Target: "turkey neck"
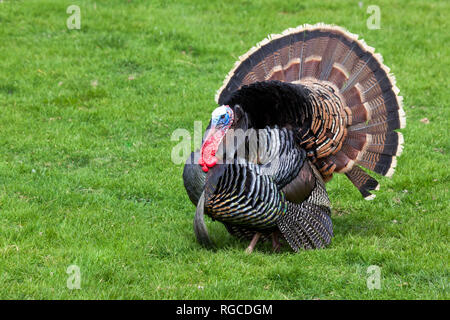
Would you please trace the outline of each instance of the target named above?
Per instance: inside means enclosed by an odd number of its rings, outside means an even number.
[[[304,85],[288,83],[277,81],[265,81],[254,83],[243,87],[234,93],[226,104],[233,106],[238,105],[246,112],[249,119],[249,127],[257,128],[263,128],[267,126],[272,127],[276,125],[280,127],[286,127],[292,129],[299,129],[300,133],[305,132],[311,127],[312,120],[310,106],[308,103],[308,90]]]

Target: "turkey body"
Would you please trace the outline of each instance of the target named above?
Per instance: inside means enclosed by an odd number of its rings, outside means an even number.
[[[232,235],[252,241],[251,251],[257,239],[272,239],[275,249],[279,237],[286,240],[293,250],[321,248],[329,244],[333,235],[330,203],[324,184],[336,173],[345,173],[366,199],[374,199],[370,191],[378,188],[378,182],[363,170],[361,166],[383,175],[391,176],[402,147],[403,138],[395,129],[404,127],[404,115],[393,78],[374,51],[351,34],[338,27],[318,25],[292,29],[264,41],[241,58],[229,75],[216,97],[218,104],[227,107],[215,112],[209,126],[224,128],[222,146],[231,141],[235,146],[222,152],[205,147],[213,138],[206,136],[201,152],[192,153],[184,168],[183,179],[190,200],[214,220],[221,221]],[[231,133],[239,129],[247,134],[239,144]],[[230,121],[224,121],[225,115],[231,115]]]

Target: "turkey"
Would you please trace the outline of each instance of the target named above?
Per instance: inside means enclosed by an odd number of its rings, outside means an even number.
[[[251,241],[246,251],[251,253],[259,240],[271,240],[274,250],[279,250],[281,239],[285,239],[293,250],[321,248],[329,244],[333,236],[330,202],[325,187],[335,173],[344,173],[366,200],[374,199],[373,190],[378,190],[379,184],[367,171],[390,177],[394,172],[397,157],[402,153],[403,136],[396,129],[405,128],[405,116],[395,79],[378,54],[355,35],[337,26],[318,24],[289,29],[278,35],[271,35],[241,57],[230,72],[216,95],[218,107],[214,110],[200,150],[192,153],[186,162],[183,172],[184,185],[191,201],[197,208],[194,220],[194,228],[198,241],[206,246],[213,246],[204,223],[204,214],[224,224],[230,235]]]

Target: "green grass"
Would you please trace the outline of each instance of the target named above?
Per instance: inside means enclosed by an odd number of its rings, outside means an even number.
[[[449,299],[449,104],[449,22],[450,3],[446,1],[373,1],[360,8],[356,1],[183,1],[2,1],[0,8],[0,298],[9,299],[430,299]],[[171,150],[179,142],[169,139],[176,128],[186,128],[192,133],[195,119],[206,125],[211,111],[215,108],[214,95],[237,58],[266,35],[305,23],[337,23],[358,34],[383,55],[385,62],[395,74],[405,102],[408,126],[404,129],[405,147],[393,179],[379,177],[381,188],[374,201],[364,201],[345,176],[337,176],[327,186],[333,207],[334,239],[327,249],[295,254],[286,249],[280,254],[272,254],[269,245],[258,246],[253,255],[243,253],[247,244],[231,238],[220,223],[208,222],[211,235],[220,248],[210,252],[197,245],[192,228],[194,208],[186,196],[181,177],[182,166],[171,163]],[[81,7],[81,30],[68,30],[66,7],[75,3]],[[381,30],[369,30],[366,26],[368,4],[380,5]],[[81,290],[68,290],[66,269],[74,263],[81,269]],[[367,290],[367,269],[371,264],[381,267],[381,290]],[[421,123],[421,118],[429,118],[429,124]]]

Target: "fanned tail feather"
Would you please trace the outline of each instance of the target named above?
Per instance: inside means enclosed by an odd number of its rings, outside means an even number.
[[[340,112],[335,118],[340,117],[344,120],[340,131],[344,133],[333,137],[337,141],[322,144],[316,164],[327,181],[334,171],[344,173],[366,198],[371,196],[369,192],[376,181],[357,166],[361,166],[382,175],[389,176],[393,174],[397,159],[402,150],[403,136],[394,130],[404,128],[406,123],[402,100],[395,82],[395,78],[383,63],[382,57],[357,36],[340,27],[322,24],[315,24],[289,29],[278,35],[271,35],[242,56],[228,75],[216,96],[216,101],[221,104],[228,100],[232,93],[243,86],[256,82],[272,80],[301,84],[307,86],[312,83],[329,88],[344,102],[342,108],[331,108],[325,106],[327,112]],[[308,144],[307,148],[317,148],[319,142],[325,141],[327,137],[318,137],[316,141]],[[322,126],[328,120],[322,120]]]
[[[376,189],[380,187],[377,181],[357,166],[353,166],[351,170],[345,173],[349,179],[358,189],[364,198],[368,200],[372,200],[375,196],[368,191],[374,190],[378,190]]]

